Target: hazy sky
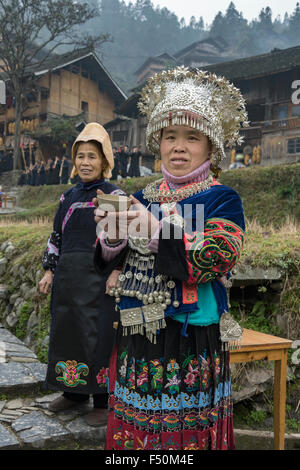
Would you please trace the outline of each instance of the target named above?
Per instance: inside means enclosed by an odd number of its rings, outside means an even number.
[[[180,18],[184,17],[188,22],[191,16],[195,16],[197,20],[201,16],[203,17],[205,24],[210,24],[219,10],[224,13],[230,4],[230,0],[152,0],[152,2],[155,6],[166,7]],[[283,17],[285,12],[292,13],[296,6],[297,0],[233,0],[237,10],[243,13],[244,18],[251,20],[257,17],[262,8],[269,6],[272,10],[274,19],[279,14]],[[129,0],[125,0],[125,3],[129,4]],[[136,0],[131,0],[134,4]]]

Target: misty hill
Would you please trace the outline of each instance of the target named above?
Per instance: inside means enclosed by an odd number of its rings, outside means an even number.
[[[283,49],[300,44],[300,8],[299,3],[295,4],[295,10],[290,16],[286,14],[283,18],[279,17],[273,18],[272,11],[268,6],[257,12],[257,18],[250,22],[236,8],[233,2],[229,3],[226,11],[217,14],[211,25],[205,24],[205,8],[199,5],[199,18],[191,17],[189,24],[166,8],[155,7],[150,0],[138,0],[127,5],[121,0],[85,0],[100,15],[79,28],[79,35],[87,31],[91,34],[108,33],[112,36],[112,42],[105,43],[97,53],[113,77],[124,91],[128,93],[136,84],[135,72],[148,58],[165,53],[172,55],[193,43],[209,37],[221,36],[228,45],[228,55],[235,57],[245,57],[269,52],[275,48]]]

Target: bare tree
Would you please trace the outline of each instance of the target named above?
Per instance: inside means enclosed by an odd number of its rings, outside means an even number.
[[[62,46],[71,50],[87,47],[91,50],[110,39],[109,35],[103,34],[92,36],[76,32],[76,26],[81,25],[98,15],[98,11],[92,10],[87,3],[80,2],[73,0],[0,0],[0,76],[8,82],[8,87],[15,98],[15,128],[14,151],[14,169],[20,168],[20,155],[21,123],[22,113],[26,105],[26,92],[34,87],[33,81],[34,73],[41,66]]]

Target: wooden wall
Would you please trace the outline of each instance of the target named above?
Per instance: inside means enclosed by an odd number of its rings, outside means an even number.
[[[70,116],[79,114],[83,111],[82,102],[88,103],[88,112],[85,116],[89,122],[96,121],[102,124],[106,123],[114,118],[114,109],[115,105],[112,99],[105,93],[99,90],[98,83],[85,77],[80,74],[75,74],[70,71],[64,69],[60,69],[59,73],[51,73],[41,78],[40,85],[50,89],[50,94],[47,107],[48,112],[58,115],[66,114]]]

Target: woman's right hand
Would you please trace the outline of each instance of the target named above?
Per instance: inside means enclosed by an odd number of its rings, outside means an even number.
[[[119,275],[121,271],[116,269],[117,270],[113,270],[106,282],[106,292],[104,293],[108,294],[110,290],[110,289],[114,288],[119,287]]]
[[[107,219],[108,212],[105,212],[99,209],[98,206],[99,206],[97,197],[95,198],[93,198],[92,202],[95,207],[94,214],[95,215],[94,219],[97,225],[100,223],[100,229],[105,231],[105,230],[107,227],[103,225],[102,227],[101,223],[106,217]],[[98,189],[97,191],[97,195],[100,195],[105,193],[103,191]],[[110,242],[114,243],[119,241],[119,239],[115,239]]]
[[[51,270],[47,270],[45,273],[45,274],[39,283],[40,292],[44,294],[46,294],[49,292],[52,285],[53,279],[53,273]]]

